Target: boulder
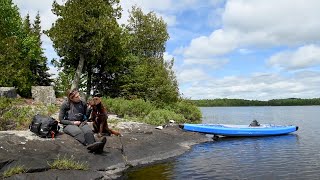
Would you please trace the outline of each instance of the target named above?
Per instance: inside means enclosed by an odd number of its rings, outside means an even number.
[[[31,90],[32,94],[32,98],[33,98],[35,102],[40,102],[47,105],[50,104],[54,104],[56,101],[55,92],[53,88],[53,86],[32,86]]]
[[[0,97],[14,98],[18,98],[17,97],[16,89],[13,87],[0,87]]]

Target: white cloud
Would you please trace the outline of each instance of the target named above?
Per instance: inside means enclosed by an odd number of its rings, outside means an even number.
[[[167,52],[165,52],[163,57],[165,61],[169,62],[175,57],[172,55]]]
[[[207,1],[191,0],[163,0],[159,1],[141,0],[120,0],[120,4],[123,9],[122,17],[119,21],[120,24],[126,24],[129,16],[128,10],[131,10],[132,6],[136,5],[136,6],[141,8],[144,13],[149,13],[147,12],[154,11],[157,15],[161,16],[168,25],[168,26],[172,26],[176,25],[176,16],[172,14],[179,12],[180,12],[187,9],[196,9],[200,7],[204,7],[207,6]],[[211,5],[214,6],[221,4],[221,0],[217,0],[219,1],[212,1]]]
[[[185,59],[184,60],[184,64],[187,65],[201,65],[208,66],[212,69],[217,69],[228,63],[230,61],[227,59],[209,59],[201,58],[203,59],[199,58],[187,58]]]
[[[237,32],[227,32],[227,33],[221,29],[214,31],[209,37],[203,36],[200,37],[192,40],[189,47],[186,48],[184,54],[185,57],[194,57],[205,58],[214,56],[218,55],[222,55],[228,52],[229,52],[237,47],[237,39],[238,35]]]
[[[182,94],[186,94],[194,99],[229,98],[254,99],[261,100],[265,100],[286,98],[290,98],[294,97],[299,98],[309,98],[320,97],[320,91],[318,90],[320,87],[320,73],[313,71],[305,71],[294,74],[293,76],[287,77],[280,75],[281,74],[261,73],[253,74],[249,76],[238,77],[234,76],[225,77],[220,79],[215,79],[207,80],[201,83],[200,82],[195,85],[182,89],[181,90]],[[304,85],[308,83],[308,87]]]
[[[241,49],[240,49],[237,51],[241,54],[248,54],[252,53],[252,50],[247,49],[243,48]]]
[[[59,73],[58,69],[54,67],[51,65],[49,65],[49,70],[47,71],[51,76],[51,78],[57,78],[58,77],[58,73]]]
[[[267,62],[268,64],[269,65],[286,69],[301,69],[311,67],[318,65],[319,67],[320,63],[320,47],[315,45],[307,45],[299,48],[295,51],[286,51],[278,53],[270,57]]]
[[[198,54],[202,54],[204,56],[210,56],[226,54],[238,48],[255,47],[288,46],[319,42],[320,40],[320,23],[319,19],[320,15],[320,1],[316,0],[302,1],[304,0],[230,0],[226,2],[225,10],[222,15],[222,28],[214,31],[209,37],[203,36],[192,40],[190,44],[186,49],[185,56],[198,56]]]
[[[204,80],[208,79],[208,75],[203,71],[201,69],[197,69],[193,68],[194,69],[185,69],[181,71],[181,72],[177,74],[177,78],[179,82],[180,83],[195,82]]]

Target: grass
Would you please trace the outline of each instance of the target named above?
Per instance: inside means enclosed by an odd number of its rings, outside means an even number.
[[[79,161],[75,161],[73,156],[72,156],[69,158],[68,159],[65,155],[62,159],[58,154],[57,160],[56,158],[52,164],[48,163],[51,169],[68,170],[87,170],[89,169],[87,163],[80,163]],[[6,178],[15,175],[15,174],[26,173],[27,171],[24,166],[19,165],[14,167],[13,167],[3,172],[3,177]]]
[[[72,156],[69,158],[68,158],[65,156],[62,158],[61,159],[59,155],[54,161],[52,164],[48,163],[51,169],[68,170],[87,170],[89,169],[87,163],[80,163],[79,161],[75,161],[73,156]]]
[[[27,103],[22,99],[4,98],[0,97],[0,131],[5,130],[21,130],[28,129],[28,127],[31,122],[34,115],[39,114],[52,116],[51,115],[58,111],[59,107],[55,105],[48,105],[38,104],[34,105],[34,104],[31,105]]]
[[[23,167],[25,166],[21,166],[20,165],[13,167],[7,170],[3,173],[3,175],[5,178],[8,177],[12,176],[16,174],[25,173],[27,170]]]

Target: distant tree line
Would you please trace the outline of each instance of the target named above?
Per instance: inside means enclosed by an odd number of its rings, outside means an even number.
[[[274,99],[266,101],[253,100],[237,99],[213,99],[193,100],[188,100],[191,102],[200,107],[205,107],[226,106],[294,106],[315,105],[320,105],[320,98],[307,99],[293,98],[290,98],[286,99]]]

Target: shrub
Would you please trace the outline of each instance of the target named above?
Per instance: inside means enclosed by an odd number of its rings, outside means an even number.
[[[170,105],[171,106],[166,107],[166,108],[171,110],[178,114],[184,115],[183,116],[184,118],[190,122],[194,122],[195,123],[199,122],[202,116],[201,112],[199,108],[193,104],[187,101],[183,100],[182,100],[178,102]]]
[[[105,104],[109,112],[115,113],[121,116],[138,117],[143,117],[149,114],[155,108],[150,102],[142,100],[143,99],[126,100],[122,98],[108,99],[104,98],[102,99],[104,106]]]
[[[163,125],[168,123],[170,119],[171,120],[175,120],[178,123],[184,122],[185,121],[184,117],[180,114],[176,114],[175,112],[168,110],[162,109],[158,109],[160,110],[155,110],[150,112],[142,121],[148,124],[157,125]]]
[[[33,116],[37,114],[48,115],[50,115],[49,116],[58,111],[58,106],[54,105],[50,105],[46,106],[42,104],[35,105],[31,105],[25,104],[23,103],[25,102],[20,99],[2,98],[0,98],[0,130],[8,130],[19,129],[17,130],[27,129],[32,120]]]

